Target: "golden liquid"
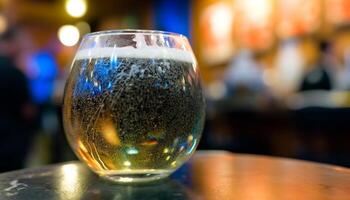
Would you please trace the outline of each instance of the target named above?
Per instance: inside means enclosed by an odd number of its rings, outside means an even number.
[[[170,60],[151,60],[131,58],[119,59],[117,63],[112,63],[107,59],[100,58],[96,59],[75,61],[71,74],[66,86],[64,105],[64,122],[66,134],[71,146],[79,158],[85,162],[94,171],[103,176],[145,177],[157,174],[167,175],[184,163],[194,151],[199,141],[204,119],[204,101],[197,73],[193,64]]]

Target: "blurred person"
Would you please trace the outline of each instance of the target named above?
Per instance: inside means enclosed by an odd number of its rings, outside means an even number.
[[[0,37],[0,89],[1,93],[0,102],[0,158],[3,162],[0,162],[0,172],[1,172],[23,168],[31,141],[33,130],[32,132],[31,122],[34,118],[35,110],[30,101],[30,96],[26,77],[18,68],[15,63],[15,59],[18,52],[18,46],[16,42],[14,31],[9,31]]]
[[[334,88],[338,90],[350,90],[350,78],[349,80],[350,74],[350,30],[347,28],[339,28],[341,29],[337,30],[332,40],[331,41],[331,45],[332,45],[328,52],[328,54],[329,60],[332,65],[334,80]]]
[[[228,69],[224,78],[224,81],[227,86],[228,97],[231,97],[231,103],[236,106],[242,108],[257,108],[264,107],[265,98],[269,98],[269,92],[266,84],[263,79],[263,67],[260,63],[256,61],[256,56],[251,52],[247,50],[241,50],[238,54],[234,59],[230,65]]]
[[[309,63],[307,68],[309,69],[305,74],[302,80],[300,88],[300,91],[319,90],[331,90],[333,87],[331,76],[329,72],[330,67],[328,62],[327,57],[329,46],[330,45],[326,42],[321,42],[319,45],[319,51],[318,55],[317,52],[314,60]],[[308,54],[312,54],[311,52],[307,52]]]
[[[344,53],[344,67],[345,67],[343,75],[343,80],[342,78],[344,85],[343,89],[348,90],[350,90],[350,78],[349,80],[350,74],[350,46],[348,47],[347,48]]]
[[[236,88],[242,86],[246,87],[248,90],[255,91],[261,91],[263,87],[264,89],[263,74],[262,67],[255,61],[252,52],[246,50],[242,50],[235,58],[231,64],[226,74],[225,80],[231,89],[232,88]]]
[[[276,70],[277,74],[278,74],[276,82],[277,82],[276,88],[281,97],[287,97],[298,89],[298,85],[301,79],[303,66],[305,62],[304,58],[300,51],[299,47],[301,42],[293,38],[282,41],[279,47],[275,63],[277,69]]]

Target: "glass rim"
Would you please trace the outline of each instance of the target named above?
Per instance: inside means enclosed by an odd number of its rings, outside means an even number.
[[[157,30],[145,29],[116,29],[112,30],[108,30],[92,32],[84,35],[84,38],[103,35],[123,35],[134,34],[138,33],[144,35],[160,35],[173,36],[182,37],[187,39],[187,37],[185,35],[178,33],[166,31]]]

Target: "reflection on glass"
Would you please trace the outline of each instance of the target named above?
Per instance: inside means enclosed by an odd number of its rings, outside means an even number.
[[[145,199],[174,200],[178,200],[197,199],[193,192],[189,190],[184,186],[178,182],[167,179],[163,181],[157,182],[152,184],[130,185],[119,185],[111,184],[105,181],[100,181],[93,185],[92,188],[88,188],[87,191],[95,191],[89,193],[83,194],[82,199],[113,199],[117,200],[132,199]]]
[[[62,166],[60,173],[60,177],[63,177],[60,179],[59,186],[60,194],[60,199],[64,200],[67,199],[73,200],[78,199],[80,199],[82,192],[79,180],[78,166],[74,164],[67,164]]]
[[[225,153],[221,152],[217,153],[213,151],[212,153],[198,154],[192,159],[190,174],[192,178],[192,189],[206,199],[237,199],[241,200],[260,199],[296,199],[300,200],[321,199],[346,199],[349,190],[350,170],[344,168],[318,164],[314,163],[262,156],[244,155]]]

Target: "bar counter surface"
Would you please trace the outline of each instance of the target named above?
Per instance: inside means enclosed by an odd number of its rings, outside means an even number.
[[[82,199],[111,199],[115,200],[124,199],[163,199],[168,200],[179,199],[215,199],[222,200],[226,199],[253,200],[257,199],[261,200],[294,199],[302,200],[325,199],[350,199],[350,169],[341,167],[289,159],[272,157],[230,153],[223,151],[197,151],[190,161],[178,170],[168,179],[144,184],[117,184],[102,179],[95,175],[83,164],[77,161],[4,173],[0,175],[0,200],[13,199],[67,199],[71,200]]]

